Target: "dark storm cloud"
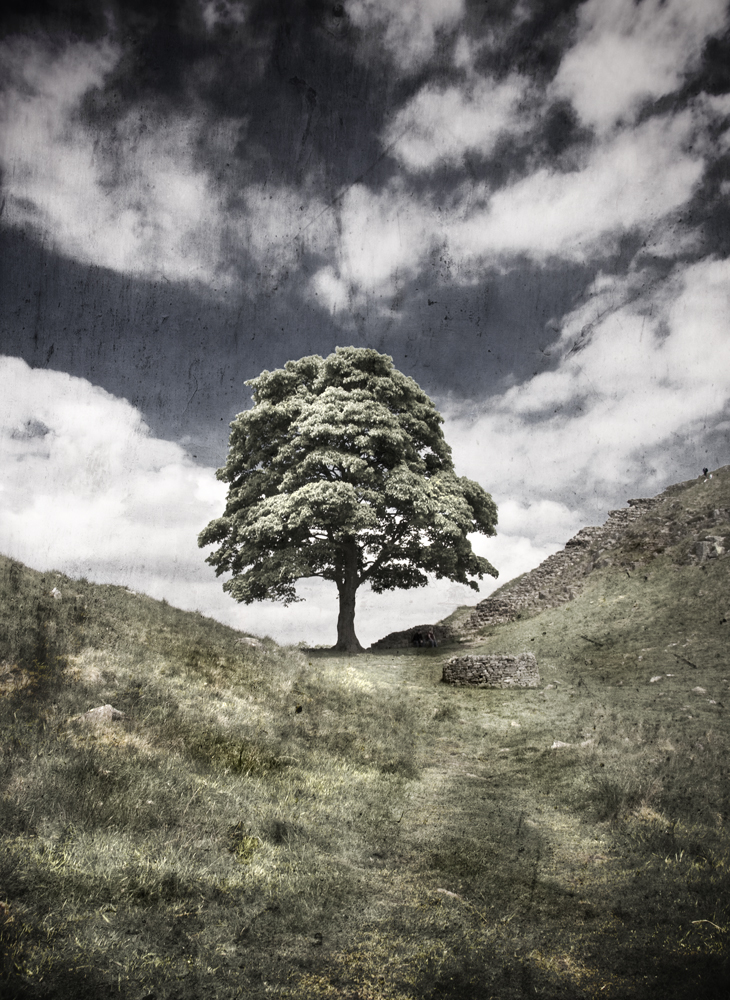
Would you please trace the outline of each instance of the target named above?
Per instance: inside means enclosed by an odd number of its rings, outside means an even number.
[[[3,270],[4,351],[88,378],[139,405],[159,434],[196,440],[205,456],[222,446],[221,428],[248,399],[243,380],[296,354],[326,353],[348,338],[389,352],[431,390],[467,395],[492,390],[505,378],[529,375],[545,321],[564,312],[586,279],[581,268],[526,268],[503,279],[487,272],[468,287],[455,285],[449,251],[425,245],[424,274],[406,274],[393,290],[357,298],[347,320],[311,294],[309,282],[333,258],[348,215],[343,203],[349,190],[384,191],[402,169],[383,147],[382,133],[393,110],[417,94],[426,79],[457,83],[465,71],[452,63],[455,22],[447,18],[438,39],[427,34],[431,27],[404,21],[406,29],[422,32],[427,69],[416,60],[405,75],[394,71],[386,40],[398,26],[396,11],[355,23],[345,6],[308,2],[195,4],[115,3],[100,18],[98,5],[41,5],[8,11],[5,28],[28,46],[24,66],[35,57],[41,67],[69,52],[58,74],[69,81],[102,50],[73,46],[111,43],[115,53],[97,57],[100,69],[79,79],[77,101],[59,105],[49,93],[51,120],[43,140],[56,144],[50,125],[66,116],[75,154],[87,148],[96,165],[62,216],[67,190],[58,192],[50,242],[6,232],[7,265]],[[531,13],[515,29],[510,4],[502,4],[487,22],[479,4],[466,8],[466,33],[475,38],[487,32],[524,38],[547,44],[570,5]],[[525,170],[527,142],[523,134],[486,156],[474,149],[466,165],[471,177],[497,184]],[[457,162],[434,178],[411,177],[403,197],[451,200],[465,167]],[[533,163],[543,145],[565,148],[576,129],[566,113],[563,124],[538,123],[530,154]],[[168,184],[170,177],[200,202],[199,212],[164,202],[152,189]],[[70,246],[64,233],[95,200],[101,206],[99,219]],[[44,222],[35,208],[24,216],[24,228],[42,233]],[[500,46],[493,46],[490,67],[502,73]],[[49,175],[40,182],[47,193],[57,180]],[[119,223],[133,213],[134,225]]]
[[[302,290],[295,285],[269,295],[232,299],[161,282],[131,280],[108,270],[76,264],[46,250],[21,233],[0,233],[0,312],[3,322],[3,350],[37,367],[46,367],[83,377],[128,400],[146,414],[154,434],[178,440],[185,437],[198,460],[220,464],[231,418],[249,403],[249,391],[243,383],[263,369],[282,366],[292,355],[329,354],[342,340],[342,331],[329,310],[300,306]],[[498,391],[510,380],[526,378],[552,364],[542,350],[555,333],[544,329],[550,318],[564,314],[586,281],[585,269],[528,269],[486,276],[478,287],[459,288],[449,282],[448,270],[424,288],[413,282],[403,288],[401,306],[388,317],[362,318],[357,341],[393,355],[397,365],[414,376],[431,394],[478,397]]]
[[[5,26],[17,34],[48,36],[57,44],[80,38],[90,41],[110,40],[120,47],[120,58],[100,88],[87,95],[80,110],[82,119],[113,144],[115,127],[131,109],[141,109],[150,119],[151,128],[160,116],[198,114],[202,120],[197,153],[206,165],[215,154],[206,144],[206,124],[213,133],[220,119],[239,123],[239,138],[225,172],[221,162],[221,183],[232,186],[239,180],[300,182],[312,158],[323,174],[317,178],[331,193],[360,174],[381,156],[377,138],[386,108],[389,86],[386,75],[374,73],[355,56],[361,32],[348,23],[347,15],[335,16],[336,4],[314,2],[200,3],[173,1],[169,3],[119,3],[107,6],[105,18],[99,18],[99,4],[89,3],[87,20],[76,10],[64,21],[62,4],[45,12],[29,10],[27,17],[6,15]]]
[[[527,378],[557,362],[543,349],[598,270],[619,275],[649,259],[670,261],[704,238],[706,253],[722,247],[723,171],[718,160],[699,185],[702,161],[692,152],[692,109],[683,125],[672,117],[697,97],[699,73],[719,60],[707,42],[672,109],[646,104],[635,129],[596,144],[593,123],[601,96],[575,96],[572,80],[550,91],[565,55],[593,38],[596,3],[466,4],[192,2],[123,3],[100,9],[48,5],[11,10],[5,22],[18,76],[10,85],[15,120],[26,120],[14,149],[27,181],[9,189],[10,232],[4,277],[5,351],[94,380],[140,405],[159,433],[222,445],[219,425],[248,400],[242,380],[299,354],[328,352],[342,341],[366,344],[387,351],[431,391],[472,397]],[[29,126],[47,162],[24,152]],[[621,194],[623,219],[616,228],[615,200]],[[668,219],[665,237],[656,228],[663,215]],[[718,137],[723,128],[721,115],[711,126]]]

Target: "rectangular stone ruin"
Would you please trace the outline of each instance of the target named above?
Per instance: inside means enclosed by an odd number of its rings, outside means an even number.
[[[528,652],[516,655],[469,655],[453,657],[443,667],[442,681],[454,685],[499,688],[534,688],[539,686],[540,679],[537,663],[533,654]]]

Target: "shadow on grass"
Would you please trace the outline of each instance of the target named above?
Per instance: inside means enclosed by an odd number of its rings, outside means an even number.
[[[514,997],[537,994],[551,997],[695,1000],[696,996],[716,1000],[730,996],[730,865],[723,829],[686,818],[670,820],[652,807],[663,805],[661,784],[640,774],[628,775],[629,763],[617,764],[617,775],[607,777],[597,761],[568,752],[536,754],[529,769],[513,768],[504,760],[502,774],[490,773],[489,782],[468,784],[463,774],[450,779],[439,791],[440,805],[450,824],[423,846],[422,874],[430,880],[441,877],[442,895],[433,912],[448,908],[448,913],[435,919],[450,947],[417,960],[416,995],[423,998]],[[670,790],[664,790],[665,805],[677,805]]]
[[[106,978],[94,970],[86,969],[73,970],[68,968],[66,963],[60,962],[56,964],[50,964],[44,971],[42,981],[34,983],[21,979],[11,978],[1,982],[3,1000],[98,1000],[110,996],[118,997],[122,1000],[139,996],[139,989],[120,984],[111,977]]]

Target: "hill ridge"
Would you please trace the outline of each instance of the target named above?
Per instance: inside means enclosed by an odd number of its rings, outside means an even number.
[[[730,540],[724,535],[709,535],[713,523],[727,519],[728,509],[709,508],[703,518],[690,521],[678,516],[682,506],[678,499],[682,494],[703,482],[730,475],[730,466],[725,466],[706,476],[672,485],[653,497],[629,499],[627,508],[612,509],[603,525],[583,527],[557,552],[550,555],[535,568],[507,582],[473,608],[462,608],[440,621],[393,632],[372,644],[371,650],[410,647],[413,633],[433,627],[439,643],[466,641],[488,626],[501,624],[566,603],[579,595],[590,573],[617,563],[629,573],[669,547],[683,544],[679,557],[683,562],[703,561],[725,553],[730,547]]]

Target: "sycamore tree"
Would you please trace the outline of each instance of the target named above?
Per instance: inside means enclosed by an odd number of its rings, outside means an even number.
[[[253,408],[239,414],[232,423],[227,463],[216,475],[229,484],[225,512],[200,532],[199,546],[219,546],[206,558],[218,574],[232,573],[222,587],[241,603],[272,599],[288,604],[298,600],[295,585],[300,578],[319,577],[335,583],[339,596],[336,650],[361,651],[354,626],[357,589],[367,582],[375,593],[426,586],[429,573],[479,589],[474,579],[498,573],[487,560],[475,554],[467,537],[470,533],[495,534],[497,511],[491,496],[478,484],[454,473],[451,451],[441,431],[442,418],[419,384],[396,369],[391,358],[371,349],[346,347],[324,358],[314,354],[246,382],[253,390]]]

